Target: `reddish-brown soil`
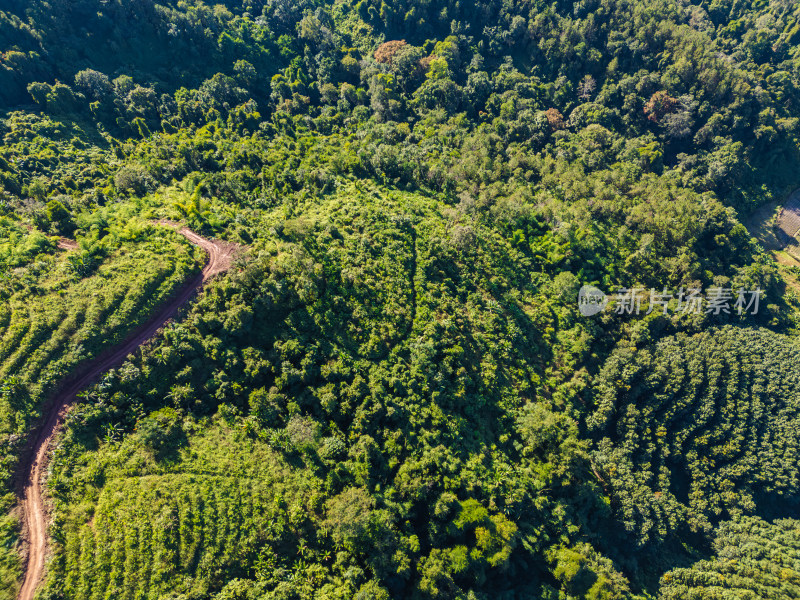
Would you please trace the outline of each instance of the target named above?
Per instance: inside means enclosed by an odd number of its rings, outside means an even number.
[[[43,479],[50,445],[77,393],[98,379],[100,375],[124,362],[127,356],[153,337],[157,332],[190,298],[209,278],[228,269],[231,265],[237,247],[229,243],[204,239],[187,228],[180,228],[178,232],[208,253],[208,260],[202,272],[190,281],[165,305],[143,325],[131,334],[125,341],[86,364],[72,378],[65,382],[55,396],[45,415],[43,425],[35,438],[23,471],[25,477],[21,502],[24,530],[27,540],[27,561],[23,584],[18,596],[18,600],[32,600],[44,573],[48,539],[47,532],[48,517],[43,497]],[[179,228],[178,224],[163,222],[162,224]]]
[[[67,250],[76,250],[79,246],[77,242],[68,238],[60,237],[58,243],[57,241],[57,245],[60,249]]]

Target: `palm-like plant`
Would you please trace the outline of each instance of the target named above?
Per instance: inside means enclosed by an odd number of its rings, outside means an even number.
[[[202,230],[212,216],[208,201],[204,200],[202,193],[206,182],[202,179],[195,187],[187,202],[184,203],[179,201],[174,202],[173,206],[180,214],[192,229]]]

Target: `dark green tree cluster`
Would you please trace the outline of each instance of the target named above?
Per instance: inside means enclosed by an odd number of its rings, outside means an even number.
[[[714,538],[714,556],[710,559],[699,561],[690,567],[677,569],[663,575],[659,598],[666,600],[740,600],[761,599],[770,600],[800,598],[800,523],[793,519],[781,519],[770,523],[756,517],[743,517],[721,524]]]
[[[682,530],[707,531],[718,521],[759,510],[789,514],[800,499],[796,432],[800,418],[796,390],[800,375],[793,358],[797,351],[794,340],[762,329],[725,327],[696,334],[661,339],[651,348],[620,347],[608,358],[593,384],[594,410],[587,418],[587,427],[598,439],[592,458],[599,480],[612,490],[612,506],[629,533],[647,545]]]
[[[283,598],[482,598],[792,597],[791,523],[781,520],[797,508],[795,369],[792,365],[800,308],[798,268],[774,263],[743,226],[752,208],[780,199],[795,179],[800,130],[800,8],[787,2],[641,0],[396,2],[135,0],[7,1],[0,10],[0,419],[6,477],[48,391],[68,370],[118,340],[196,270],[200,253],[151,222],[168,218],[250,249],[157,340],[87,392],[70,417],[49,478],[55,517],[52,569],[43,598]],[[603,287],[764,289],[759,315],[578,315],[575,295],[584,282]],[[12,598],[18,571],[15,518],[0,519],[2,588]]]
[[[182,323],[164,332],[164,340],[124,366],[76,410],[53,488],[67,516],[77,509],[96,484],[67,466],[91,463],[115,446],[114,434],[141,443],[153,426],[144,415],[166,404],[193,421],[217,414],[254,443],[270,447],[317,485],[316,500],[304,500],[302,527],[284,532],[299,556],[272,540],[262,539],[253,551],[276,557],[312,590],[332,598],[352,597],[362,586],[376,586],[395,596],[444,598],[470,590],[503,590],[528,597],[555,592],[548,573],[565,569],[572,558],[591,571],[615,573],[586,543],[570,551],[570,538],[564,539],[564,553],[541,565],[535,558],[564,525],[572,487],[590,497],[592,486],[584,472],[585,454],[571,419],[534,400],[551,345],[543,330],[568,300],[545,293],[517,266],[527,260],[488,228],[451,224],[439,214],[437,203],[416,195],[352,187],[293,218],[277,218],[272,227],[275,237],[257,242],[241,270],[209,288]],[[250,578],[257,589],[280,592],[282,577],[253,577],[255,554],[223,567],[217,580],[190,563],[187,572],[213,592],[229,577]],[[94,550],[74,560],[66,547],[70,575],[99,568]],[[585,584],[564,573],[563,578],[578,589]],[[148,595],[161,588],[153,581],[143,588]],[[337,557],[330,564],[318,559],[325,555]],[[538,429],[542,418],[548,422],[547,432]],[[303,547],[317,561],[303,559]]]

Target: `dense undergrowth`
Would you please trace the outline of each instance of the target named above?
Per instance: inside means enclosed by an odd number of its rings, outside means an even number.
[[[52,558],[42,598],[254,599],[259,598],[797,598],[796,347],[798,300],[791,281],[743,227],[750,211],[796,187],[800,103],[797,5],[781,2],[587,0],[582,2],[225,2],[8,2],[0,13],[0,135],[0,362],[5,478],[53,383],[81,361],[116,342],[197,268],[200,254],[154,220],[169,219],[249,247],[235,269],[212,284],[161,337],[85,393],[69,417],[48,478],[54,512]],[[582,284],[616,288],[764,290],[759,314],[662,311],[580,317],[575,297]],[[0,526],[4,549],[1,597],[13,597],[19,573],[17,523],[11,515]]]

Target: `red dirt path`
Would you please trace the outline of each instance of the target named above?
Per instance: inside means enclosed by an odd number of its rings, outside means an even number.
[[[66,382],[54,398],[45,416],[44,423],[34,442],[28,463],[24,467],[25,479],[21,502],[24,528],[27,533],[28,557],[23,584],[17,600],[33,600],[38,586],[43,577],[47,550],[47,523],[48,517],[43,498],[43,477],[47,461],[49,448],[78,392],[97,380],[105,372],[119,365],[142,344],[154,337],[158,331],[198,289],[214,275],[226,271],[230,266],[237,247],[230,243],[206,240],[185,227],[178,231],[194,244],[204,249],[208,255],[208,260],[202,272],[185,285],[177,295],[119,345],[110,349],[81,368],[79,373]],[[163,222],[161,224],[178,228],[178,224]]]

